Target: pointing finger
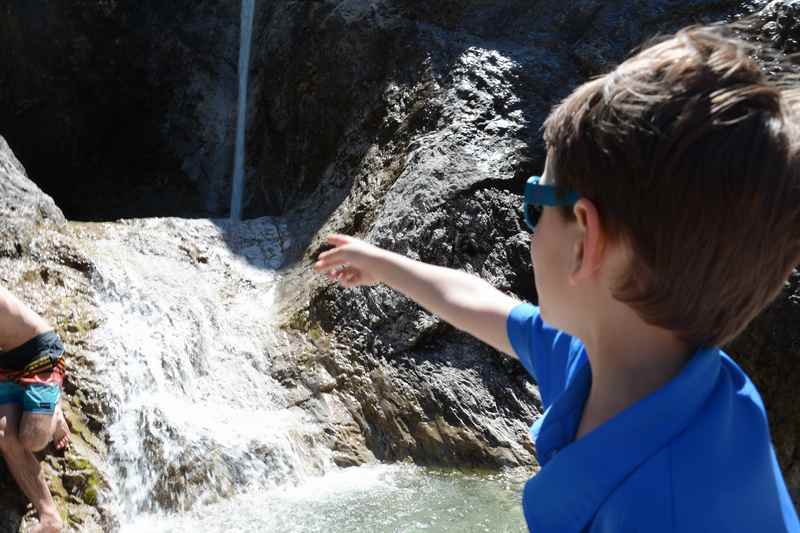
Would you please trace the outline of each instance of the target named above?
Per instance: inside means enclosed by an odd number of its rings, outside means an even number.
[[[334,233],[327,237],[327,242],[332,245],[339,246],[350,243],[354,240],[352,237],[346,235]]]
[[[324,272],[332,270],[341,265],[345,265],[347,262],[345,258],[341,256],[329,256],[328,258],[321,259],[314,264],[314,270],[318,272]]]

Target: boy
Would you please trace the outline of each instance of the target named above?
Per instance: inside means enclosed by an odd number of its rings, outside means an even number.
[[[57,449],[66,448],[69,438],[69,432],[60,407],[61,386],[64,375],[64,349],[60,339],[47,322],[4,288],[0,288],[0,350],[0,412],[0,449],[8,467],[20,488],[37,510],[40,523],[33,529],[32,533],[49,533],[62,531],[63,524],[44,478],[40,464],[33,453],[44,449],[52,439]]]
[[[638,53],[610,73],[580,86],[554,110],[543,126],[548,153],[543,178],[530,178],[525,189],[524,216],[533,231],[531,249],[540,307],[520,303],[467,273],[417,262],[344,235],[328,238],[334,248],[320,255],[315,267],[347,287],[385,283],[500,351],[517,357],[538,382],[546,412],[531,429],[542,470],[525,484],[522,507],[529,528],[536,532],[798,532],[800,527],[773,451],[763,404],[750,379],[717,347],[734,338],[779,291],[800,256],[800,139],[797,94],[768,83],[742,43],[727,37],[722,29],[694,27]]]

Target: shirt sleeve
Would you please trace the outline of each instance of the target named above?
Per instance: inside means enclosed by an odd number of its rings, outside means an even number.
[[[567,334],[549,326],[542,321],[538,307],[527,303],[521,303],[512,309],[507,319],[507,332],[509,341],[520,362],[537,382],[545,409],[565,387],[571,371],[571,366],[582,346],[579,341]]]

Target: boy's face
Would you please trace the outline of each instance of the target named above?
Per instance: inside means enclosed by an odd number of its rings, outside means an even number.
[[[565,220],[558,208],[544,206],[538,223],[531,237],[531,256],[535,274],[535,283],[539,299],[540,312],[544,321],[553,326],[566,331],[571,331],[569,318],[575,316],[575,308],[571,306],[570,295],[569,275],[574,268],[574,227],[576,223]],[[542,178],[544,184],[554,185],[555,181],[551,170],[546,162]]]

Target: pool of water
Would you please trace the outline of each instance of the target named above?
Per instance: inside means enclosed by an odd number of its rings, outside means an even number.
[[[370,465],[360,467],[334,470],[323,476],[311,478],[294,485],[250,492],[216,503],[199,507],[187,513],[141,515],[121,528],[124,533],[140,531],[186,533],[258,532],[303,533],[327,532],[370,533],[445,532],[484,532],[501,533],[526,531],[520,503],[522,486],[527,478],[527,472],[513,471],[495,474],[457,472],[426,469],[409,465]]]

